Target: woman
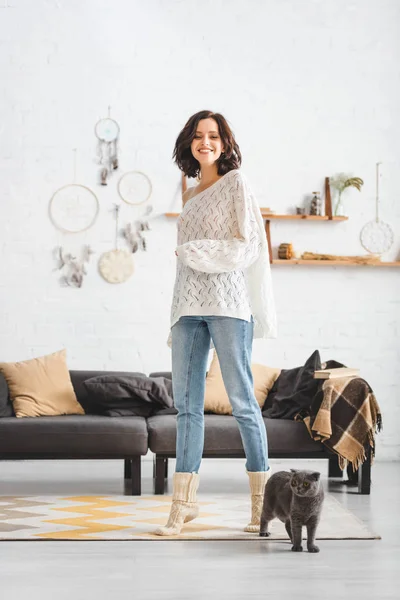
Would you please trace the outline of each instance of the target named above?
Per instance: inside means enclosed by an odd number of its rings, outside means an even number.
[[[196,497],[204,440],[204,396],[207,365],[210,345],[216,349],[224,382],[240,432],[244,448],[252,498],[252,517],[245,531],[256,532],[259,528],[264,488],[270,473],[268,462],[267,439],[261,412],[254,395],[251,363],[252,337],[276,337],[275,313],[272,293],[268,249],[260,210],[240,170],[241,154],[228,123],[222,115],[208,111],[201,111],[191,117],[177,138],[173,156],[180,169],[188,177],[199,177],[199,184],[187,190],[183,196],[184,207],[178,221],[177,271],[171,313],[172,376],[174,400],[177,411],[176,471],[173,478],[173,501],[167,525],[156,530],[156,535],[178,535],[184,523],[194,519],[199,513]]]

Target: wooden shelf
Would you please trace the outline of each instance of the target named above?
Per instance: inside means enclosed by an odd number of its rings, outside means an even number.
[[[400,261],[388,262],[384,262],[378,261],[371,263],[362,263],[354,261],[328,260],[315,260],[293,259],[288,260],[282,259],[272,259],[272,265],[287,265],[285,266],[294,265],[321,266],[342,266],[346,267],[348,266],[371,267],[400,267]]]
[[[263,212],[263,209],[261,207],[261,212],[263,219],[268,220],[299,220],[322,221],[344,221],[349,219],[345,216],[336,216],[331,218],[328,216],[302,215],[280,215],[269,213]],[[165,216],[169,218],[177,218],[180,213],[165,213]]]
[[[261,213],[263,218],[267,220],[298,220],[321,221],[343,221],[348,220],[348,216],[336,216],[330,217],[326,215],[321,216],[313,215],[281,215],[270,213],[263,212],[261,208]]]

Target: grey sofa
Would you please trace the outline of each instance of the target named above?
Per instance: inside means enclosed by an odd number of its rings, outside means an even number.
[[[57,459],[124,459],[124,476],[128,490],[134,495],[141,495],[141,457],[147,454],[149,448],[154,454],[154,485],[156,494],[164,494],[165,480],[168,475],[168,458],[175,458],[176,417],[169,408],[147,418],[134,416],[112,417],[93,414],[26,418],[6,417],[0,418],[0,460]],[[318,458],[329,460],[329,477],[343,477],[336,456],[328,451],[324,445],[311,439],[304,424],[290,419],[264,419],[268,437],[269,452],[270,458]],[[204,458],[241,458],[245,456],[236,420],[232,416],[205,414],[205,431]],[[85,410],[94,412],[82,381],[100,375],[141,375],[145,374],[113,371],[80,371],[72,370],[70,375],[77,398]],[[368,449],[366,460],[355,475],[359,493],[370,494],[371,453]],[[152,372],[150,376],[171,378],[171,372]]]
[[[0,460],[43,459],[124,459],[124,476],[127,481],[127,487],[133,495],[141,495],[141,456],[148,453],[148,437],[146,419],[142,417],[111,417],[92,414],[26,418],[7,417],[0,418]],[[80,371],[74,370],[70,372],[73,386],[79,402],[86,410],[88,406],[88,396],[82,384],[87,379],[104,374],[99,371]],[[106,372],[110,375],[132,375],[132,373],[120,372]]]

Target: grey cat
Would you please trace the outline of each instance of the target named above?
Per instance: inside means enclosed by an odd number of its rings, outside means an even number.
[[[302,527],[307,526],[307,548],[309,552],[319,552],[319,548],[314,544],[316,531],[320,518],[324,496],[324,492],[320,480],[320,473],[312,471],[291,469],[291,472],[279,471],[272,475],[266,484],[260,526],[260,536],[269,536],[268,527],[271,520],[278,517],[285,525],[286,530],[293,544],[292,551],[298,552],[302,551]]]

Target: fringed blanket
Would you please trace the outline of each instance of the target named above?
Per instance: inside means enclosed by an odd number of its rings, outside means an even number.
[[[325,380],[315,396],[309,410],[303,411],[296,418],[303,419],[312,438],[321,441],[332,451],[338,454],[339,464],[342,470],[346,465],[346,461],[352,464],[353,470],[357,470],[366,458],[366,448],[371,447],[373,457],[375,448],[375,433],[382,429],[382,418],[378,403],[370,387],[366,381],[358,377],[346,377]]]

